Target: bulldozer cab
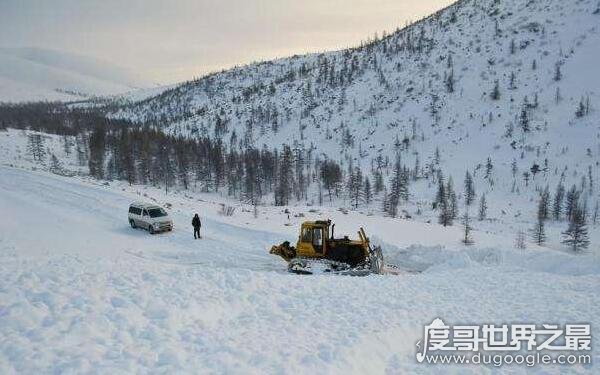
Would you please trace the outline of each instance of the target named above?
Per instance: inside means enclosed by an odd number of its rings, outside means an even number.
[[[329,229],[332,222],[328,221],[324,221],[304,222],[301,227],[300,236],[297,245],[297,253],[299,256],[314,257],[322,257],[327,251],[327,244],[330,237]]]

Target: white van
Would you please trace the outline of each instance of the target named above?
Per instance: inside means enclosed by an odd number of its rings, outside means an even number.
[[[153,204],[141,203],[136,202],[131,204],[129,208],[128,217],[129,222],[132,228],[140,228],[147,229],[150,234],[162,231],[171,231],[173,228],[173,222],[166,211],[161,207]]]

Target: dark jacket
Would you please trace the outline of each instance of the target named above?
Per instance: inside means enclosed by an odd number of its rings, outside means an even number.
[[[192,225],[196,228],[202,227],[201,226],[201,222],[199,216],[194,216],[193,220],[192,221]]]

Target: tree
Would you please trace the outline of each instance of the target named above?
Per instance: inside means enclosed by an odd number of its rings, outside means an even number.
[[[535,225],[531,231],[531,235],[534,242],[541,246],[545,243],[546,238],[545,231],[545,221],[547,217],[547,202],[544,201],[544,196],[543,193],[538,204],[537,220]]]
[[[465,245],[470,245],[474,244],[474,242],[471,236],[472,227],[471,226],[471,220],[469,214],[469,209],[466,205],[464,213],[462,217],[462,224],[464,229],[462,241]]]
[[[490,98],[493,100],[499,100],[500,98],[500,94],[499,81],[497,80],[495,80],[494,87],[490,95]]]
[[[327,160],[321,164],[320,171],[321,180],[323,183],[323,185],[328,192],[330,203],[332,200],[332,189],[337,191],[337,187],[340,183],[342,179],[342,173],[341,169],[338,164],[333,161]]]
[[[84,142],[83,138],[83,134],[81,137],[76,137],[76,150],[78,165],[82,167],[87,163],[87,156]]]
[[[562,78],[561,66],[560,62],[558,62],[555,64],[554,81],[559,82]]]
[[[563,235],[563,239],[562,243],[568,246],[572,251],[577,252],[587,248],[590,242],[589,240],[587,227],[584,210],[579,204],[576,204],[573,210],[570,222],[566,231],[562,233]]]
[[[439,179],[438,194],[439,203],[438,201],[439,214],[438,218],[440,223],[445,227],[453,225],[452,207],[451,207],[447,190],[447,186],[444,186],[443,179]]]
[[[275,195],[275,206],[283,206],[288,205],[291,196],[293,184],[293,176],[292,171],[293,155],[291,149],[288,145],[285,145],[283,149],[280,162],[279,173],[279,179],[277,189]]]
[[[367,205],[371,203],[372,199],[372,190],[370,180],[367,175],[366,177],[365,175],[364,187],[364,191],[363,196],[364,194],[364,200]]]
[[[46,157],[45,144],[44,139],[41,134],[37,133],[29,133],[28,136],[28,141],[27,148],[32,157],[34,161],[40,163],[44,163]]]
[[[106,139],[106,128],[101,125],[94,128],[89,138],[89,150],[90,150],[88,162],[89,172],[91,176],[98,179],[102,179],[104,176],[105,143]]]
[[[491,174],[493,169],[493,166],[492,162],[491,157],[488,157],[486,163],[486,165],[485,178],[489,180],[491,178]]]
[[[546,187],[540,195],[540,198],[538,210],[538,216],[540,216],[542,220],[547,220],[549,217],[549,207],[550,195],[548,186],[546,186]]]
[[[389,197],[386,189],[384,189],[383,192],[382,202],[382,206],[381,207],[384,214],[389,215],[390,210],[389,205]]]
[[[125,178],[130,186],[136,179],[136,171],[135,164],[134,151],[130,139],[128,130],[124,128],[125,129],[121,129],[121,136],[119,144],[119,153],[121,170],[120,173],[120,178]],[[187,182],[186,184],[186,190],[187,188]]]
[[[67,135],[63,135],[62,139],[63,143],[63,150],[66,156],[70,156],[72,151],[72,143],[68,136]]]
[[[465,187],[465,202],[467,206],[471,205],[475,199],[475,191],[473,179],[469,171],[467,171],[466,174],[464,183]]]
[[[521,111],[521,112],[519,120],[519,124],[523,132],[526,133],[530,132],[530,125],[529,116],[527,111],[524,107]]]
[[[454,190],[453,181],[451,175],[448,179],[446,193],[448,197],[448,201],[450,210],[450,214],[453,220],[457,218],[458,216],[458,207],[457,198],[456,194]]]
[[[378,170],[374,172],[375,182],[374,186],[375,194],[379,194],[382,190],[383,191],[385,186],[384,185],[383,175],[382,175],[381,171]]]
[[[400,154],[397,154],[396,157],[393,174],[391,182],[390,192],[388,196],[388,206],[389,210],[388,213],[391,217],[395,217],[397,213],[397,207],[401,199],[404,200],[408,200],[409,196],[408,187],[408,172],[402,166],[400,158]]]
[[[509,80],[509,87],[511,90],[515,90],[516,88],[516,74],[513,72],[511,72]]]
[[[526,187],[528,187],[530,177],[530,173],[529,171],[525,171],[523,174],[524,182],[525,180]]]
[[[350,173],[348,177],[347,190],[348,188],[349,196],[355,209],[358,207],[363,195],[363,183],[362,172],[359,167],[355,167]]]
[[[552,213],[554,220],[560,220],[563,209],[563,202],[565,193],[565,189],[563,183],[559,183],[556,190],[554,197],[553,204],[553,208]]]
[[[588,106],[586,106],[586,105],[583,98],[582,98],[579,103],[575,112],[575,114],[577,118],[581,118],[588,114],[589,110],[589,98],[587,99],[588,101]]]
[[[571,189],[567,192],[566,198],[565,211],[566,218],[570,221],[572,221],[574,212],[577,207],[580,194],[575,185],[572,185]]]
[[[525,249],[526,247],[525,237],[525,233],[521,230],[520,229],[517,233],[515,240],[515,247],[519,249]]]
[[[61,173],[63,170],[62,166],[56,155],[52,153],[51,156],[50,169],[49,167],[50,172],[57,174],[61,174]]]
[[[487,216],[487,205],[486,198],[485,194],[483,194],[480,199],[479,206],[479,212],[478,219],[481,221],[485,220]]]
[[[445,83],[446,89],[448,93],[453,93],[455,89],[454,88],[454,82],[455,84],[454,75],[454,71],[455,70],[451,69],[446,78]]]

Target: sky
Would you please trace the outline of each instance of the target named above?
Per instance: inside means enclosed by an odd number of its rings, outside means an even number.
[[[193,0],[0,0],[0,47],[39,47],[80,54],[100,59],[133,70],[151,82],[164,84],[186,80],[210,72],[255,61],[306,53],[345,48],[356,45],[377,33],[390,32],[454,2],[450,0]]]

